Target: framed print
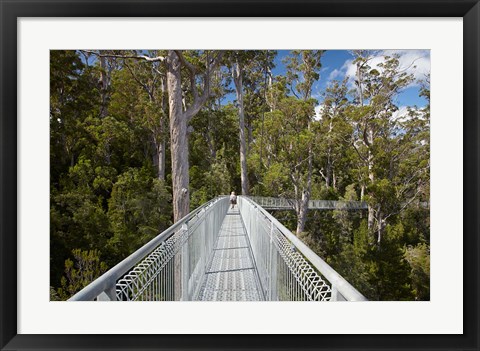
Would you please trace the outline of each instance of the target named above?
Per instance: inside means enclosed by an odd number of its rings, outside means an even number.
[[[304,1],[298,2],[252,1],[52,1],[1,1],[1,219],[0,346],[2,350],[47,349],[356,349],[416,350],[425,349],[479,350],[478,292],[479,264],[478,221],[479,1]]]

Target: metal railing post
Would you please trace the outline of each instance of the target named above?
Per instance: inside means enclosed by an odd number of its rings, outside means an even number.
[[[183,236],[186,232],[187,239],[182,247],[181,254],[181,267],[182,265],[181,272],[181,300],[186,301],[188,300],[188,285],[190,272],[189,271],[189,250],[188,235],[189,235],[188,231],[189,229],[188,222],[184,223],[181,228]]]
[[[97,297],[97,301],[116,301],[117,299],[115,286],[111,287],[110,287],[103,292]]]
[[[270,247],[269,245],[270,251],[269,263],[270,265],[270,283],[269,290],[270,288],[269,300],[274,301],[278,300],[277,283],[277,267],[276,252],[274,252],[274,228],[273,223],[270,223]]]
[[[332,285],[332,289],[330,302],[331,301],[347,301],[343,295],[339,292],[336,286],[337,285]]]

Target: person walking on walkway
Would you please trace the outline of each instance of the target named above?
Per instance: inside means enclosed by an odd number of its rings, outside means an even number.
[[[232,210],[236,204],[237,200],[237,195],[236,197],[235,192],[231,192],[230,198],[231,208]]]

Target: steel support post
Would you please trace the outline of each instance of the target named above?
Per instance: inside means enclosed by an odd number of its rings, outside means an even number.
[[[331,288],[331,297],[330,301],[346,301],[345,297],[340,293],[335,285],[332,285]]]
[[[117,300],[116,293],[116,287],[114,284],[113,286],[107,289],[103,292],[97,297],[97,301],[115,301]]]
[[[182,232],[186,234],[186,239],[181,249],[181,267],[182,265],[181,274],[181,289],[182,287],[181,296],[181,300],[186,301],[189,299],[188,292],[188,284],[190,272],[189,271],[189,234],[188,230],[189,230],[188,222],[183,224],[181,228]]]

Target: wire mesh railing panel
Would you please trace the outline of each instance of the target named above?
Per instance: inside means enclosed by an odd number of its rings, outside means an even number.
[[[298,251],[281,233],[278,229],[274,229],[274,236],[278,253],[288,269],[289,279],[289,284],[284,287],[290,300],[329,301],[331,297],[331,291],[330,287],[322,278],[313,265],[306,260]]]
[[[259,205],[251,200],[255,198],[239,197],[239,208],[251,245],[257,269],[264,295],[267,300],[296,301],[330,301],[342,299],[349,300],[366,300],[361,294],[319,257]],[[281,202],[276,202],[270,198],[263,198],[262,203],[279,205]]]
[[[252,248],[259,277],[265,297],[272,300],[286,300],[297,301],[314,300],[321,301],[330,299],[331,289],[310,264],[290,245],[288,241],[269,219],[249,200],[242,198],[239,201],[240,212],[244,221]]]
[[[184,223],[178,231],[161,245],[130,272],[117,282],[117,300],[166,301],[164,300],[191,300],[198,290],[206,270],[207,260],[213,248],[212,244],[219,232],[221,223],[229,205],[225,198],[202,209],[193,217]],[[177,268],[173,268],[177,262]],[[180,288],[181,292],[175,291]]]
[[[175,257],[178,257],[179,249],[185,241],[188,234],[185,230],[181,229],[171,237],[164,242],[141,262],[116,283],[116,288],[117,300],[122,301],[138,300],[143,301],[161,301],[174,300],[174,278],[175,280],[174,267]]]

